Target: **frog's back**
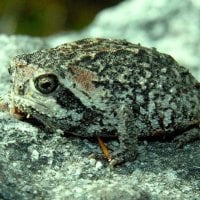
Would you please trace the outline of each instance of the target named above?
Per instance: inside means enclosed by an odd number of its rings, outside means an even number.
[[[192,124],[200,121],[200,90],[198,81],[190,74],[188,70],[178,64],[171,56],[157,52],[154,48],[146,48],[139,45],[129,43],[123,40],[93,39],[86,39],[70,44],[78,51],[82,56],[82,58],[76,59],[77,58],[71,60],[71,64],[85,68],[97,74],[98,80],[93,82],[96,88],[101,87],[111,95],[110,104],[115,104],[116,101],[121,102],[130,106],[135,117],[135,121],[138,125],[141,135],[155,134],[155,132],[172,132],[181,127],[186,128]]]

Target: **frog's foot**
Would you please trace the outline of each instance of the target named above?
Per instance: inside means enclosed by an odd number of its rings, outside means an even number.
[[[192,129],[184,132],[184,133],[176,137],[173,141],[176,142],[176,145],[178,148],[183,146],[184,145],[188,143],[196,140],[200,140],[200,127],[196,127]]]
[[[93,159],[101,161],[105,161],[106,159],[105,155],[101,153],[91,153],[88,157],[89,159]]]
[[[100,153],[93,153],[89,155],[89,159],[90,158],[97,160],[103,161],[107,160],[108,161],[110,166],[113,167],[117,165],[119,165],[123,163],[128,161],[132,161],[135,160],[136,157],[138,153],[137,154],[137,149],[134,153],[129,151],[127,149],[125,150],[117,150],[112,153],[109,158],[104,154]]]
[[[127,146],[126,143],[125,143],[121,142],[120,145],[123,146],[123,147],[121,148],[116,149],[112,151],[112,153],[111,154],[108,148],[103,141],[99,136],[97,136],[100,146],[102,150],[103,154],[94,154],[94,153],[90,155],[90,158],[93,158],[97,160],[105,160],[105,158],[107,159],[112,167],[116,165],[120,164],[127,161],[131,161],[135,160],[135,159],[137,155],[137,149],[130,149],[134,146],[132,145],[129,149],[125,148],[122,148],[124,147]],[[121,144],[123,143],[123,145]]]
[[[137,156],[138,152],[136,151],[138,150],[132,151],[125,149],[120,149],[114,152],[113,153],[111,157],[110,163],[110,167],[111,165],[112,167],[120,164],[124,162],[131,161],[135,160]]]

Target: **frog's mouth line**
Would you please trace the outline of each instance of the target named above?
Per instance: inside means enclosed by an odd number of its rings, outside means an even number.
[[[29,97],[29,99],[19,96],[15,95],[11,102],[12,102],[10,108],[10,113],[16,117],[16,118],[20,119],[29,118],[33,115],[34,111],[41,114],[41,115],[45,115],[47,116],[49,115],[47,114],[52,115],[55,113],[51,113],[50,107],[46,106],[46,105],[39,101],[35,101],[35,100]]]
[[[10,112],[14,117],[20,120],[27,119],[31,118],[30,117],[30,114],[27,113],[21,110],[17,107],[15,107],[11,109]]]
[[[29,114],[26,112],[25,112],[17,107],[14,107],[11,112],[11,109],[10,112],[12,115],[13,116],[19,120],[30,123],[31,124],[34,126],[39,127],[42,129],[45,128],[45,124],[43,123],[39,120],[33,116]]]
[[[10,106],[10,114],[16,118],[20,120],[26,120],[32,118],[33,120],[34,116],[30,113],[33,113],[30,111],[34,110],[34,105],[38,104],[38,103],[34,102],[36,101],[30,100],[16,96],[12,99]],[[40,107],[41,111],[43,106],[46,110],[46,107],[44,106],[39,104],[40,106],[39,109]]]
[[[22,98],[21,96],[17,96],[15,95],[11,102],[12,102],[10,106],[10,113],[15,117],[20,120],[26,120],[31,118],[32,119],[36,118],[38,121],[39,116],[41,116],[41,118],[54,118],[58,120],[62,120],[66,118],[66,115],[67,113],[65,109],[58,117],[58,110],[63,109],[56,105],[45,105],[45,103],[38,101],[36,101],[33,99]]]

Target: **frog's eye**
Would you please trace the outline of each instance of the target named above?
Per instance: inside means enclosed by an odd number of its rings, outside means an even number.
[[[48,94],[56,90],[57,87],[59,82],[57,76],[53,74],[44,74],[46,75],[41,75],[37,77],[34,81],[35,88],[40,92],[44,94]]]

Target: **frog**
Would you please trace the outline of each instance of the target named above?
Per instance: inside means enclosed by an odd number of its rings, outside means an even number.
[[[164,139],[172,137],[180,143],[188,142],[192,140],[200,138],[200,90],[199,83],[191,74],[188,69],[178,64],[173,57],[165,53],[161,53],[154,48],[145,47],[140,44],[135,44],[122,39],[88,38],[62,44],[53,48],[44,49],[31,53],[18,55],[11,60],[9,71],[12,78],[9,107],[11,114],[20,118],[31,118],[35,119],[39,122],[50,132],[54,132],[59,129],[66,134],[85,138],[100,137],[117,138],[120,146],[111,153],[110,164],[113,166],[129,161],[134,161],[138,154],[138,150],[139,140],[145,138],[160,138]]]

